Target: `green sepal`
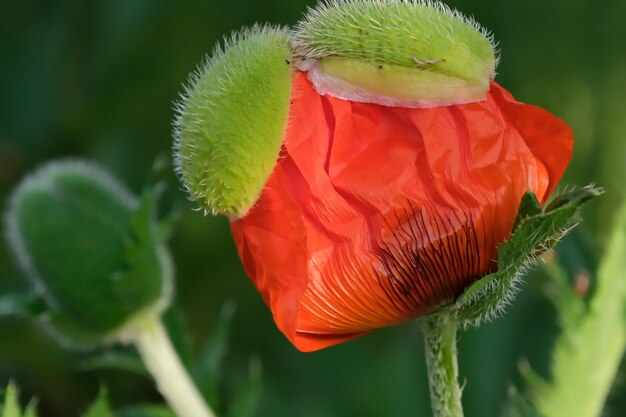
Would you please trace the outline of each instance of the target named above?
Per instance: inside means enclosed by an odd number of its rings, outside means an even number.
[[[138,314],[144,314],[147,310],[160,311],[168,304],[171,285],[171,265],[158,224],[155,219],[156,191],[148,189],[139,201],[106,172],[96,166],[80,161],[62,161],[46,165],[24,180],[14,193],[6,217],[9,244],[32,285],[36,294],[45,300],[47,310],[38,316],[40,320],[54,335],[59,336],[66,345],[90,345],[114,340],[119,331]]]
[[[589,186],[588,187],[574,188],[559,194],[550,201],[544,211],[549,212],[567,206],[580,206],[602,194],[604,191],[600,188]]]
[[[539,255],[552,248],[559,239],[581,221],[580,210],[585,203],[603,193],[601,189],[590,186],[566,191],[555,197],[552,202],[538,213],[537,208],[538,201],[530,191],[522,198],[516,224],[510,239],[499,246],[497,271],[487,275],[470,285],[456,301],[452,308],[457,318],[465,325],[477,324],[484,320],[488,320],[496,316],[512,299],[523,274],[537,259]]]
[[[540,214],[543,210],[540,203],[537,198],[535,194],[531,192],[528,192],[524,194],[520,203],[519,209],[514,222],[513,230],[515,231],[518,227],[521,221],[529,217],[535,216]]]
[[[267,26],[255,26],[233,35],[225,44],[223,49],[218,47],[196,73],[192,74],[189,84],[177,108],[178,115],[175,121],[175,164],[177,173],[193,199],[198,202],[205,211],[234,218],[242,217],[257,201],[277,161],[287,123],[291,94],[292,57],[289,45],[290,35],[286,29]]]
[[[302,21],[296,26],[293,43],[294,53],[302,62],[301,69],[309,72],[309,77],[321,94],[330,94],[347,100],[371,102],[393,106],[424,107],[464,103],[484,100],[489,89],[489,83],[494,75],[497,58],[491,35],[471,19],[437,1],[401,0],[329,0],[310,10]]]

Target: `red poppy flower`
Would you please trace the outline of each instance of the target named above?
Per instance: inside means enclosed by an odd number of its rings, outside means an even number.
[[[352,102],[318,94],[302,72],[293,77],[293,99],[281,154],[257,204],[242,218],[232,223],[232,230],[245,269],[270,308],[278,327],[300,351],[314,351],[361,335],[373,329],[409,321],[454,301],[470,283],[495,269],[498,245],[509,237],[522,195],[530,189],[543,203],[553,191],[572,155],[572,133],[565,123],[542,109],[518,102],[494,81],[485,100],[468,104],[415,109]]]

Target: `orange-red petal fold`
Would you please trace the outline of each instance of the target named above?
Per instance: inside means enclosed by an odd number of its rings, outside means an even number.
[[[353,338],[373,329],[405,322],[452,302],[468,284],[495,269],[498,244],[509,237],[522,195],[530,189],[544,202],[557,184],[571,157],[573,141],[569,126],[543,109],[517,102],[494,81],[485,101],[468,104],[421,109],[402,108],[350,102],[318,94],[302,72],[294,75],[294,94],[281,155],[257,205],[243,218],[232,223],[232,231],[245,269],[271,310],[278,327],[299,350],[314,351]]]

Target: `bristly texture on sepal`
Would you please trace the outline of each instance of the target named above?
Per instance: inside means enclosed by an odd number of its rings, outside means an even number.
[[[33,316],[64,344],[74,347],[84,347],[114,341],[134,319],[145,314],[158,315],[169,305],[172,285],[172,266],[170,256],[165,246],[165,235],[162,225],[156,221],[156,191],[150,188],[137,199],[105,171],[92,164],[80,161],[66,160],[45,165],[26,178],[13,193],[5,219],[8,242],[25,274],[29,278],[35,293],[46,302],[43,312],[37,299],[14,299],[5,306],[8,313]]]
[[[293,46],[295,56],[302,60],[301,69],[308,71],[309,77],[321,94],[329,94],[345,99],[395,106],[422,107],[464,103],[484,100],[498,60],[492,35],[473,20],[439,2],[419,0],[330,0],[310,10],[303,21],[298,24],[295,30]]]
[[[205,211],[234,218],[242,217],[256,202],[277,160],[287,122],[291,93],[291,52],[289,46],[289,33],[287,29],[268,26],[256,26],[234,34],[226,40],[223,48],[218,46],[196,72],[192,74],[181,100],[176,106],[177,116],[174,125],[174,155],[176,170],[193,200],[197,201]]]
[[[542,209],[534,194],[529,192],[523,196],[512,236],[498,248],[498,270],[486,276],[469,286],[452,307],[457,318],[465,325],[478,325],[481,321],[493,319],[511,302],[526,270],[538,261],[538,256],[552,249],[558,240],[580,222],[580,209],[588,201],[602,194],[603,190],[591,186],[581,188],[576,188],[558,195]]]

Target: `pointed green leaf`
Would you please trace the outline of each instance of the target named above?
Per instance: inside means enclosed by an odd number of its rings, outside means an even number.
[[[96,398],[89,407],[82,417],[115,417],[115,416],[109,404],[108,397],[106,390],[103,387],[99,392]]]
[[[160,192],[160,188],[148,188],[142,193],[138,207],[133,214],[131,221],[131,230],[126,242],[125,259],[127,263],[125,270],[117,273],[112,277],[117,294],[126,305],[142,305],[146,299],[158,300],[162,306],[169,304],[169,298],[171,294],[171,279],[172,271],[171,260],[168,253],[164,249],[163,235],[159,232],[156,220],[156,209],[158,197]],[[155,279],[155,277],[162,277],[162,279]]]
[[[218,389],[222,373],[222,369],[223,360],[227,352],[231,329],[231,325],[235,310],[235,304],[232,302],[226,302],[223,306],[219,315],[216,327],[203,349],[198,363],[195,367],[195,379],[199,389],[209,404],[219,404],[219,394]]]
[[[594,187],[585,187],[567,191],[555,197],[554,201],[539,213],[536,212],[535,202],[531,196],[526,196],[522,199],[518,224],[510,238],[498,247],[498,270],[486,276],[469,286],[457,300],[453,308],[460,321],[467,325],[479,323],[481,320],[490,319],[497,315],[512,298],[524,272],[536,260],[539,255],[552,248],[559,239],[580,221],[580,209],[586,202],[602,194],[602,190]]]
[[[35,401],[31,401],[26,407],[22,416],[23,417],[38,417],[38,415],[36,409],[36,405]]]
[[[19,402],[18,388],[13,383],[9,383],[4,393],[3,401],[0,402],[0,417],[38,417],[35,406],[36,402],[32,400],[22,412]]]
[[[228,417],[252,417],[255,415],[261,400],[262,390],[262,371],[260,359],[256,357],[251,357],[249,367],[249,378],[243,384],[239,385],[230,403]]]
[[[14,384],[10,383],[6,389],[3,403],[2,412],[2,417],[21,417],[21,411],[18,400],[18,396],[17,389]]]

